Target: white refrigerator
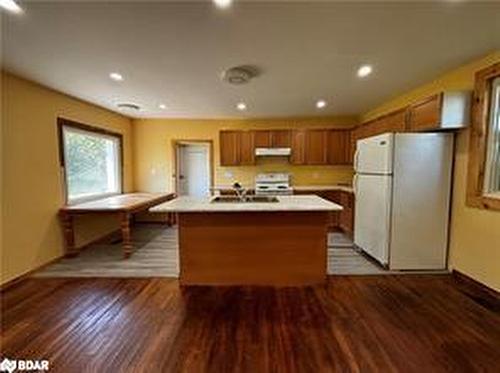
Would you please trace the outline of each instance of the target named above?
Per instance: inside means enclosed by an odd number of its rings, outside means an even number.
[[[452,133],[387,133],[358,141],[354,163],[355,215],[354,244],[383,265],[396,270],[432,270],[445,269],[447,264],[447,255],[454,140]]]

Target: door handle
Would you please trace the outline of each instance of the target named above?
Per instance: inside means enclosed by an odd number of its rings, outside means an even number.
[[[359,149],[357,147],[354,154],[354,170],[356,171],[358,168]]]
[[[355,196],[357,193],[357,189],[358,175],[356,174],[354,174],[353,179],[353,190]]]

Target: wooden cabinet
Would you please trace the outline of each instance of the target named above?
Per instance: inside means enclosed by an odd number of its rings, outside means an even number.
[[[239,165],[240,159],[240,147],[241,131],[220,131],[220,162],[221,166],[234,166]]]
[[[339,219],[339,227],[348,235],[352,237],[354,228],[354,194],[349,192],[341,191],[340,194],[340,204],[343,208],[340,214]]]
[[[227,166],[250,165],[255,164],[255,160],[254,131],[228,131],[220,131],[220,160],[221,166]]]
[[[272,147],[282,148],[286,148],[291,146],[291,131],[289,130],[272,130],[271,133],[272,143]]]
[[[255,143],[255,147],[258,148],[267,148],[272,147],[272,142],[271,131],[267,130],[257,130],[259,131],[254,131]]]
[[[389,113],[360,125],[354,130],[353,136],[353,145],[356,140],[388,132],[408,132],[429,131],[448,130],[465,128],[469,122],[470,112],[470,93],[466,91],[450,91],[436,94],[414,103],[409,106]]]
[[[353,143],[353,137],[350,129],[300,129],[296,130],[274,130],[240,131],[229,130],[220,132],[220,157],[222,166],[252,165],[256,163],[255,148],[279,148],[291,148],[290,163],[296,165],[343,165],[352,163]],[[365,130],[360,126],[356,131]]]
[[[306,163],[305,152],[306,130],[292,130],[291,148],[291,152],[290,163],[297,165],[302,165]]]
[[[329,215],[329,226],[330,230],[341,230],[352,238],[354,227],[354,194],[346,191],[328,190],[310,190],[308,191],[295,191],[294,194],[313,194],[330,201],[338,204],[343,207],[343,211],[331,212]]]
[[[327,137],[327,163],[333,165],[348,164],[352,163],[351,160],[351,130],[329,130]]]
[[[239,165],[251,165],[255,164],[255,142],[254,144],[255,136],[255,131],[241,131],[240,137],[239,156]]]
[[[327,164],[327,152],[328,130],[314,130],[316,129],[306,131],[305,142],[305,158],[306,164],[311,165],[322,165]]]
[[[408,123],[408,129],[411,131],[455,130],[467,127],[470,121],[471,94],[467,91],[446,91],[429,97],[413,104],[408,107],[408,113],[407,117]]]
[[[390,132],[397,132],[395,133],[405,132],[407,129],[407,109],[401,109],[394,112],[388,114],[381,118],[382,124],[380,128],[381,133]]]
[[[288,130],[259,130],[255,132],[255,147],[270,148],[284,148],[291,147],[291,143],[292,131]]]
[[[301,195],[309,195],[313,194],[332,202],[340,204],[340,192],[335,190],[309,190],[305,191],[294,191],[294,194]],[[334,230],[339,228],[340,220],[340,211],[334,211],[329,213],[328,224],[329,230]]]
[[[422,131],[435,129],[439,126],[441,115],[441,107],[442,97],[441,94],[435,95],[412,105],[409,108],[408,121],[409,119],[409,130],[414,131]]]

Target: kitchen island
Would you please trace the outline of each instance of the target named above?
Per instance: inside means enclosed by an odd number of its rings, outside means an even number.
[[[221,197],[215,202],[213,197],[202,199],[195,199],[188,197],[180,197],[152,208],[151,212],[178,213],[179,236],[180,280],[182,285],[257,285],[296,286],[322,283],[326,279],[327,257],[327,234],[328,216],[330,212],[343,210],[341,206],[313,195],[301,195],[299,196],[279,196],[273,201],[239,201],[237,197],[225,199]]]

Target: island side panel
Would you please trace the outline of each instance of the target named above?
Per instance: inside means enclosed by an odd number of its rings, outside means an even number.
[[[327,234],[328,212],[207,212],[203,213],[179,213],[180,282],[184,285],[258,285],[291,286],[307,285],[323,283],[326,279],[327,257]]]

